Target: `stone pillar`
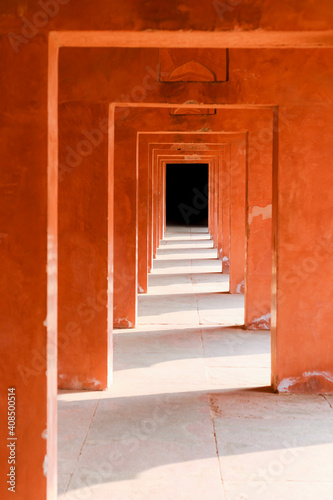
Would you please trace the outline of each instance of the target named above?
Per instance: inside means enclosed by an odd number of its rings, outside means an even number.
[[[209,167],[209,191],[208,189],[209,195],[209,207],[208,216],[209,220],[208,227],[211,238],[213,238],[213,216],[214,212],[213,208],[214,204],[214,168],[213,164],[210,164]]]
[[[331,164],[333,153],[333,146],[331,133],[333,126],[333,106],[328,104],[313,103],[279,107],[279,118],[274,124],[273,189],[273,266],[272,321],[272,386],[280,392],[318,393],[333,393],[333,358],[332,325],[333,269],[332,265],[333,247],[333,215],[332,200],[333,180]]]
[[[148,163],[149,188],[148,197],[148,273],[152,271],[153,265],[153,222],[154,218],[153,213],[153,158],[153,152],[149,150]]]
[[[166,162],[163,162],[162,169],[163,167],[163,236],[164,236],[166,229]]]
[[[220,156],[218,160],[218,196],[219,198],[217,219],[218,225],[218,230],[217,251],[217,255],[218,259],[222,259],[223,245],[223,229],[222,206],[222,196],[223,174],[223,164],[226,160],[225,156],[225,152],[223,149],[223,155]]]
[[[147,143],[143,144],[138,140],[137,144],[138,150],[138,233],[138,293],[146,293],[148,289],[148,272],[149,250],[149,227],[150,223],[149,212],[149,200],[150,196],[149,189],[148,147]]]
[[[133,328],[136,323],[137,301],[137,225],[138,217],[137,204],[138,176],[136,158],[136,133],[126,127],[126,120],[117,119],[116,113],[114,129],[114,143],[110,146],[113,151],[114,179],[114,316],[113,323],[115,328]]]
[[[164,190],[163,181],[163,167],[160,163],[158,168],[159,176],[159,228],[158,237],[159,235],[158,247],[160,244],[160,242],[163,237],[163,207],[164,199],[163,194]]]
[[[15,498],[20,499],[55,500],[57,479],[56,446],[57,333],[57,173],[56,168],[57,142],[56,138],[57,116],[56,98],[57,76],[55,61],[57,57],[57,48],[50,50],[49,91],[55,98],[50,105],[50,109],[54,114],[49,124],[50,147],[48,152],[48,87],[47,81],[48,47],[46,35],[37,34],[14,49],[9,37],[5,34],[0,36],[0,58],[7,75],[2,77],[0,105],[1,131],[0,151],[1,155],[0,266],[1,295],[0,306],[0,324],[2,351],[0,386],[1,415],[0,420],[2,435],[0,450],[1,473],[0,494],[1,499]],[[10,470],[8,459],[11,450],[15,455],[15,484],[8,483]],[[15,427],[8,429],[8,408],[15,413]],[[50,163],[49,178],[47,170],[48,158]],[[47,206],[48,190],[50,195],[50,202]],[[16,493],[8,490],[13,485]],[[6,446],[13,441],[11,448]],[[15,16],[7,16],[9,20]]]
[[[152,233],[153,239],[153,257],[156,258],[156,254],[158,246],[158,229],[159,207],[159,184],[158,167],[157,162],[154,161],[153,166],[153,235]]]
[[[66,103],[59,107],[59,217],[58,225],[59,231],[59,291],[58,300],[59,322],[58,345],[58,381],[60,389],[105,389],[108,384],[108,343],[108,247],[112,247],[112,240],[108,242],[108,110],[107,105],[76,103]]]
[[[220,207],[220,212],[222,215],[222,242],[222,273],[229,273],[230,259],[230,153],[230,145],[226,152],[226,160],[222,164],[222,171],[220,177],[220,182],[221,186],[220,191],[221,202]]]
[[[213,190],[214,194],[213,203],[213,223],[214,233],[213,244],[214,248],[218,248],[218,236],[219,238],[218,229],[218,222],[219,202],[220,204],[219,195],[219,165],[218,158],[214,158],[213,160],[214,180],[214,185]]]
[[[246,210],[246,151],[246,143],[244,139],[244,142],[231,143],[230,172],[230,208],[231,212],[230,221],[230,283],[229,287],[230,293],[244,293],[245,265],[245,234],[246,226],[245,222]]]
[[[250,132],[248,138],[248,146],[246,202],[246,238],[245,303],[245,326],[249,329],[270,329],[271,310],[270,306],[271,290],[271,265],[272,231],[271,227],[272,207],[272,166],[273,114],[271,110],[262,111],[262,119],[257,122],[256,129]],[[266,116],[270,117],[267,123]]]

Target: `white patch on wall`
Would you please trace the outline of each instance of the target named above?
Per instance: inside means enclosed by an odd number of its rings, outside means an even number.
[[[124,323],[126,322],[127,324],[126,328],[132,328],[133,326],[132,322],[131,322],[125,318],[123,318],[117,321],[119,324]]]
[[[70,382],[70,386],[72,390],[74,389],[81,390],[83,385],[82,382],[80,382],[77,376],[76,376],[69,381]],[[101,385],[100,381],[94,378],[89,378],[91,379],[87,379],[87,382],[91,384],[93,384],[93,386],[97,387]],[[68,378],[66,374],[59,374],[59,378],[62,380],[66,380],[68,381]]]
[[[196,154],[191,154],[193,155],[186,155],[185,154],[184,159],[189,161],[196,160],[201,160],[201,156]]]
[[[240,293],[238,294],[242,293],[242,288],[244,288],[245,284],[244,279],[242,282],[237,285],[236,289],[236,293]]]
[[[284,379],[279,383],[277,388],[279,392],[288,392],[289,387],[293,386],[296,383],[297,379],[295,378],[289,377],[291,378],[286,378]]]
[[[43,463],[43,473],[46,478],[47,476],[47,465],[48,461],[47,459],[47,455],[45,455]]]
[[[101,382],[94,378],[90,379],[88,379],[88,382],[92,384],[96,387],[100,386],[101,384]]]
[[[252,321],[252,325],[253,324],[267,323],[267,327],[265,324],[265,329],[269,329],[269,324],[271,317],[271,313],[267,313],[267,314],[260,316],[262,317],[256,318]]]
[[[262,216],[263,220],[267,219],[272,218],[272,204],[270,204],[265,207],[254,206],[251,212],[250,212],[248,221],[250,225],[251,224],[254,218],[260,216]]]
[[[189,151],[208,150],[210,149],[207,145],[203,143],[195,144],[176,144],[178,143],[174,144],[169,148],[172,150],[177,150],[181,151],[185,150]]]
[[[47,440],[47,429],[45,429],[42,433],[41,435],[43,439]]]
[[[139,292],[143,293],[144,291],[144,290],[138,283],[138,288]]]
[[[303,373],[301,377],[292,377],[283,379],[280,383],[279,383],[277,388],[279,392],[288,392],[288,389],[293,386],[299,382],[303,382],[304,384],[305,380],[303,379],[308,379],[315,376],[318,377],[322,377],[330,382],[333,382],[333,375],[327,372],[323,372],[315,371],[312,372],[308,371]]]
[[[302,375],[305,377],[319,376],[322,377],[331,382],[333,382],[333,375],[327,372],[324,372],[314,371],[312,372],[306,372]]]

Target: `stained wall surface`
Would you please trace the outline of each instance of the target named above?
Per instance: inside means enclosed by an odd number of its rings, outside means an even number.
[[[66,2],[57,0],[56,13],[39,16],[41,8],[35,1],[2,1],[0,9],[0,51],[2,64],[7,70],[1,74],[1,138],[0,142],[2,185],[0,227],[2,258],[0,316],[4,352],[1,376],[1,405],[6,407],[8,387],[15,386],[20,407],[17,413],[17,436],[21,443],[17,463],[22,473],[17,499],[54,499],[56,495],[55,408],[57,369],[55,350],[57,335],[57,70],[56,60],[58,44],[108,44],[114,30],[121,30],[121,44],[127,45],[132,31],[139,35],[132,43],[166,47],[171,44],[229,47],[229,83],[211,84],[212,93],[206,95],[204,84],[188,87],[180,83],[164,83],[158,101],[179,103],[198,98],[199,102],[252,104],[272,104],[278,107],[279,133],[273,140],[278,152],[273,158],[273,318],[273,386],[281,391],[322,392],[332,391],[332,344],[330,329],[332,322],[331,301],[333,286],[331,259],[332,237],[332,208],[330,192],[333,187],[331,168],[332,148],[332,49],[321,50],[320,46],[332,47],[333,14],[330,1],[274,2],[269,0],[243,1],[227,13],[201,2],[176,1],[172,10],[170,4],[144,5],[138,0],[113,3],[103,0],[98,5],[88,0]],[[103,30],[102,36],[82,34],[76,37],[75,30]],[[258,136],[256,155],[265,141],[265,126]],[[0,463],[6,463],[7,450],[3,444],[0,449]],[[0,483],[1,498],[10,496],[5,484]],[[6,429],[6,416],[3,412],[0,420],[1,428]],[[50,30],[60,30],[63,34],[47,36]],[[144,31],[155,30],[172,30],[169,34]],[[73,95],[69,101],[81,101],[80,95]],[[207,42],[210,30],[216,35]],[[280,44],[288,48],[275,48]],[[117,178],[120,184],[126,179]]]

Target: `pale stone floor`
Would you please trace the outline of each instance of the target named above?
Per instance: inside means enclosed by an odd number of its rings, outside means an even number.
[[[117,330],[114,336],[114,353],[115,371],[113,388],[104,392],[63,392],[59,394],[59,499],[141,500],[333,500],[333,396],[276,395],[270,392],[270,332],[249,332],[235,326],[243,323],[243,295],[228,295],[228,277],[220,273],[221,267],[205,228],[169,228],[159,250],[149,282],[149,294],[139,296],[139,327],[134,330]]]

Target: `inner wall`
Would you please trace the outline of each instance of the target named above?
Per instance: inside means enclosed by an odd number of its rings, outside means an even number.
[[[167,164],[166,169],[166,219],[167,225],[187,225],[204,227],[208,227],[208,164],[183,164]]]

